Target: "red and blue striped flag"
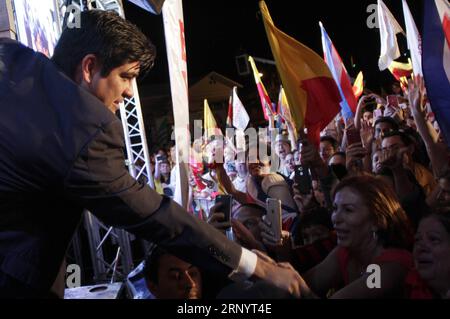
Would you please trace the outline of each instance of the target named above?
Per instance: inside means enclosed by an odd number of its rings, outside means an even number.
[[[422,64],[427,94],[432,109],[448,145],[450,146],[450,6],[448,0],[429,0],[424,2],[424,12],[423,41],[423,49]]]
[[[324,59],[329,68],[338,87],[340,95],[342,100],[340,104],[341,108],[341,112],[343,116],[346,120],[353,118],[356,110],[357,105],[357,101],[353,92],[353,88],[351,83],[346,69],[339,54],[333,44],[321,22],[318,24],[320,24],[322,35],[322,42],[324,54]]]

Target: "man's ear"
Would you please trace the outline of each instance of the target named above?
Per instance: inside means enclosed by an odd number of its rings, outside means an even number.
[[[98,58],[93,54],[87,54],[82,60],[80,64],[80,67],[79,71],[78,78],[79,83],[84,83],[88,84],[88,85],[92,83],[95,73],[100,71],[100,64]]]

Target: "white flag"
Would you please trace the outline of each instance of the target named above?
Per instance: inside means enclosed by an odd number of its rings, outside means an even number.
[[[173,109],[175,129],[176,153],[176,159],[177,165],[187,165],[190,148],[189,123],[189,107],[187,73],[187,62],[185,40],[182,0],[166,0],[162,9],[168,61],[170,76]],[[188,177],[186,171],[183,167],[178,167],[175,171],[177,172],[176,179],[177,182],[175,191],[174,200],[179,204],[186,207],[188,194]]]
[[[392,62],[400,56],[400,52],[396,38],[396,34],[401,33],[405,33],[401,27],[387,7],[382,0],[378,0],[378,19],[380,32],[381,44],[381,50],[379,62],[379,69],[382,71],[388,68]]]
[[[408,47],[410,51],[413,69],[415,76],[419,75],[423,76],[422,67],[422,51],[421,53],[422,43],[421,38],[415,23],[412,16],[408,5],[406,1],[407,0],[403,0],[403,10],[405,19]]]
[[[240,130],[244,131],[247,127],[248,124],[250,120],[249,116],[244,107],[237,94],[237,87],[234,87],[233,90],[233,126],[239,130]]]

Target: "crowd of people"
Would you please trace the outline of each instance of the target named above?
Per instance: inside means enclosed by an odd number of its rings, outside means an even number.
[[[246,149],[236,149],[232,140],[214,136],[208,140],[195,143],[202,162],[190,164],[190,212],[225,233],[231,228],[236,242],[248,249],[262,251],[277,263],[288,263],[303,277],[302,296],[308,298],[450,298],[450,196],[450,180],[449,153],[426,97],[423,80],[416,77],[403,91],[398,83],[393,83],[391,95],[382,97],[366,89],[353,119],[344,120],[340,115],[322,131],[319,146],[308,140],[307,134],[300,133],[300,138],[294,143],[288,133],[290,126],[281,123],[268,133],[275,134],[275,145],[262,143],[270,155],[263,160],[251,161],[249,155],[252,144],[247,142]],[[280,199],[282,209],[282,238],[276,239],[266,218],[266,198]],[[380,267],[381,287],[374,289],[368,287],[368,266],[374,264]],[[232,196],[231,220],[227,220],[220,204],[214,205],[216,196],[227,194]],[[310,181],[298,178],[297,169],[307,170]],[[277,170],[273,171],[270,150],[276,152]],[[210,154],[224,154],[222,162]],[[191,283],[186,272],[182,281]]]

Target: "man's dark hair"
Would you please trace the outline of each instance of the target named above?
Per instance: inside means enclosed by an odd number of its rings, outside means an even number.
[[[379,117],[375,122],[374,126],[376,127],[379,123],[387,123],[391,124],[393,130],[397,130],[399,129],[399,125],[397,121],[391,117]]]
[[[414,142],[411,137],[407,134],[403,132],[396,130],[388,132],[383,136],[383,140],[386,138],[395,136],[399,136],[405,146],[408,146],[414,143]]]
[[[153,65],[156,54],[156,50],[154,46],[146,36],[133,24],[120,17],[117,13],[112,11],[91,10],[80,13],[80,27],[65,28],[56,46],[52,59],[59,69],[68,76],[73,79],[78,66],[86,55],[93,54],[98,58],[102,66],[101,75],[105,78],[115,68],[127,63],[139,62],[141,76],[145,75]]]
[[[143,271],[145,278],[146,281],[158,284],[158,276],[159,262],[162,256],[169,254],[168,252],[158,246],[155,246],[150,252],[147,256],[145,260],[144,270]]]
[[[323,136],[320,138],[320,142],[329,142],[335,150],[336,148],[337,150],[338,144],[338,143],[336,139],[331,136]]]
[[[266,210],[265,208],[253,203],[245,203],[240,205],[234,209],[233,214],[234,214],[239,210],[243,208],[251,208],[256,210],[260,212],[262,216],[266,214]]]

